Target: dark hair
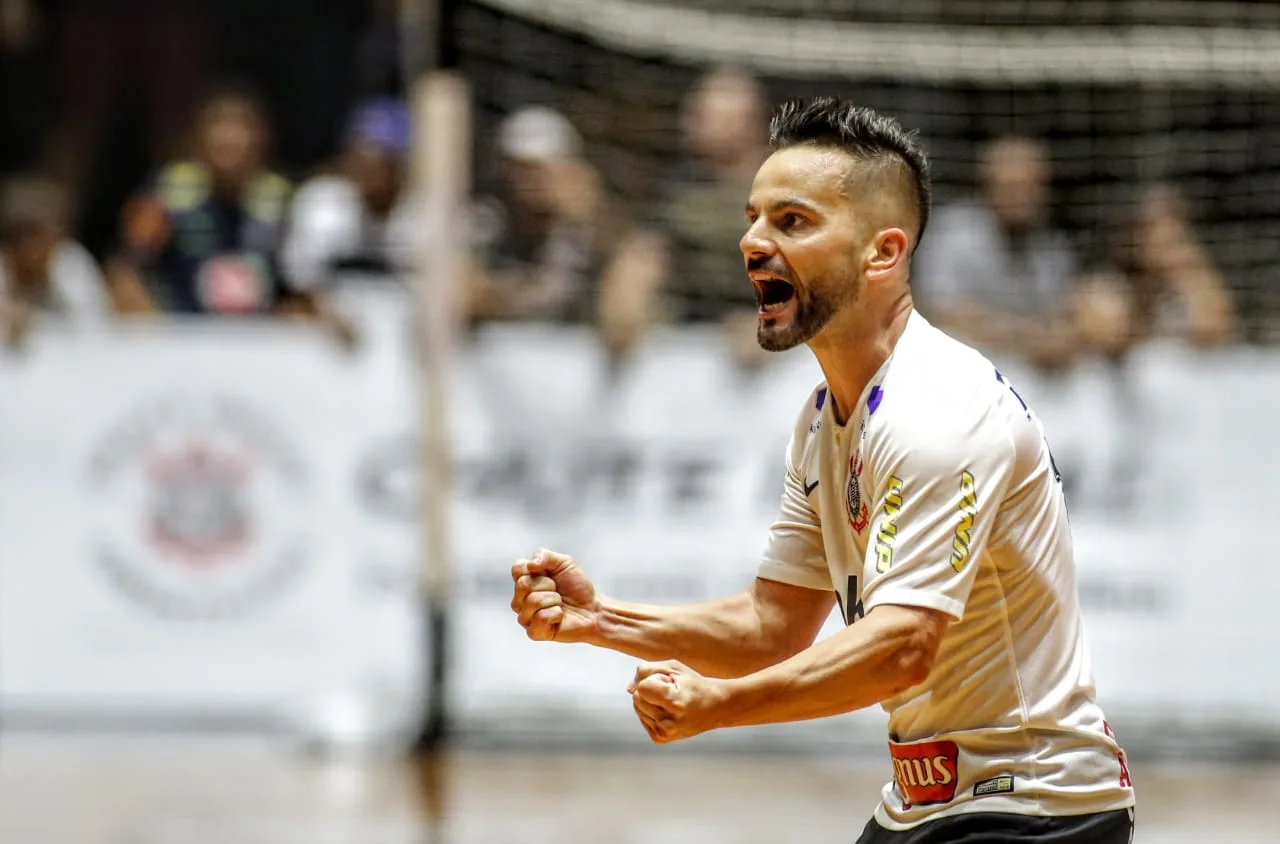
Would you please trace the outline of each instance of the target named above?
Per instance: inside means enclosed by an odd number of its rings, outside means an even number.
[[[795,99],[782,103],[771,118],[769,142],[771,147],[778,149],[806,144],[832,145],[859,159],[874,160],[896,159],[911,172],[919,221],[916,244],[921,240],[929,218],[931,203],[931,181],[927,156],[914,131],[907,131],[894,119],[848,101],[825,96],[809,100]]]

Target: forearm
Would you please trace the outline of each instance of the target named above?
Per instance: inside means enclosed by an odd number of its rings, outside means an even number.
[[[919,629],[899,613],[875,613],[777,664],[729,683],[728,726],[745,726],[807,720],[833,716],[877,704],[923,681],[928,674],[931,650],[919,640]]]
[[[692,605],[670,606],[641,605],[602,597],[600,621],[587,643],[617,651],[645,661],[678,660],[704,675],[723,678],[743,677],[793,653],[769,631],[750,591],[714,601]]]

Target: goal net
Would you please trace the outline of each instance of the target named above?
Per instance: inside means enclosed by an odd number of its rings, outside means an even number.
[[[945,231],[941,213],[989,189],[993,140],[1017,136],[1032,142],[1048,172],[1047,212],[1080,277],[1133,278],[1133,267],[1194,253],[1234,304],[1233,342],[1207,354],[1178,341],[1143,344],[1130,357],[1093,357],[1065,378],[1018,382],[1050,433],[1071,512],[1081,591],[1100,683],[1120,732],[1146,729],[1157,743],[1177,723],[1180,737],[1202,730],[1218,743],[1235,734],[1280,736],[1272,705],[1277,685],[1220,658],[1263,635],[1240,619],[1274,617],[1265,606],[1241,611],[1238,582],[1272,574],[1244,570],[1270,542],[1260,508],[1273,499],[1280,455],[1270,444],[1280,420],[1280,355],[1255,348],[1280,338],[1280,4],[1248,2],[1099,2],[1078,0],[460,0],[450,16],[453,48],[472,89],[477,191],[500,188],[504,118],[527,105],[549,106],[566,116],[616,204],[677,246],[663,285],[710,288],[717,273],[754,308],[737,248],[746,189],[755,167],[691,167],[740,143],[762,153],[767,111],[784,97],[842,96],[893,115],[920,134],[934,163],[935,211],[924,245]],[[469,647],[458,707],[484,734],[534,738],[566,731],[626,739],[639,735],[615,699],[631,663],[588,649],[525,648],[504,609],[510,584],[492,561],[545,542],[580,556],[604,591],[660,603],[698,601],[742,587],[777,508],[781,455],[803,393],[817,379],[809,355],[781,359],[749,376],[729,363],[719,336],[668,330],[641,351],[639,365],[610,372],[590,331],[525,324],[470,349],[457,384],[473,389],[458,475],[460,581],[470,603],[460,615]],[[832,728],[813,726],[715,738],[742,743],[831,741]],[[709,79],[724,79],[727,102],[748,89],[759,105],[752,121],[733,108],[701,108]],[[1197,570],[1208,558],[1230,599],[1205,598],[1201,579],[1170,574]],[[872,712],[837,733],[883,746],[882,727]],[[1216,679],[1197,690],[1176,681],[1193,665]],[[552,119],[525,148],[565,141]],[[1228,638],[1198,641],[1206,625]],[[1030,292],[1008,284],[1010,298]]]
[[[716,65],[735,65],[759,76],[770,104],[790,95],[843,95],[892,114],[921,134],[934,161],[938,205],[974,191],[984,142],[1012,133],[1044,141],[1052,164],[1052,213],[1087,268],[1111,252],[1144,187],[1163,183],[1179,190],[1194,229],[1235,298],[1245,339],[1262,343],[1279,337],[1280,285],[1275,277],[1280,244],[1280,5],[1221,0],[1153,2],[866,0],[463,0],[456,18],[456,41],[462,66],[475,86],[481,140],[492,137],[498,117],[524,104],[541,103],[562,109],[584,135],[585,146],[619,196],[634,209],[657,209],[665,179],[682,153],[681,104],[700,76]],[[482,142],[479,162],[493,160]]]

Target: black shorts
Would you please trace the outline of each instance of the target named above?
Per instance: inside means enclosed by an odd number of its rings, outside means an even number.
[[[856,844],[1132,844],[1134,824],[1132,809],[1065,817],[1039,817],[1005,813],[982,812],[949,817],[927,822],[907,831],[891,831],[881,827],[873,818],[867,825]]]

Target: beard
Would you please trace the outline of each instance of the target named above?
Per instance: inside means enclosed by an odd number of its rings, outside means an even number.
[[[757,331],[757,342],[764,351],[776,352],[787,351],[816,337],[844,307],[859,298],[856,286],[850,285],[837,294],[829,292],[825,294],[818,293],[808,296],[801,296],[797,290],[794,316],[788,324],[781,326],[773,325],[767,318],[760,321]]]

